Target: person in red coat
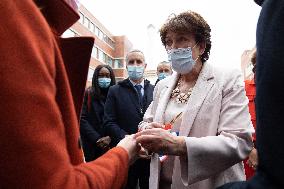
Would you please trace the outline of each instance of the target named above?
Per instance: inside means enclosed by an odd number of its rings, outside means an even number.
[[[245,86],[246,94],[249,100],[249,104],[248,105],[252,123],[256,131],[256,121],[255,104],[256,90],[255,81],[255,77],[252,78],[254,79],[249,80],[245,80]],[[254,174],[254,172],[257,166],[257,151],[254,145],[254,147],[250,153],[248,158],[245,161],[244,159],[244,163],[246,178],[247,180],[251,178]],[[252,55],[251,56],[251,60],[253,67],[252,72],[253,70],[253,72],[255,76],[256,62],[256,49],[253,49]],[[256,136],[254,132],[253,139],[253,141],[255,145],[256,143]]]
[[[129,136],[124,139],[115,147],[96,160],[88,163],[83,163],[83,155],[78,143],[79,135],[79,122],[78,117],[80,113],[91,53],[94,41],[92,37],[68,38],[64,39],[60,38],[61,34],[78,20],[79,16],[66,1],[60,0],[0,0],[0,7],[1,17],[0,24],[0,68],[1,72],[0,87],[0,126],[0,189],[18,189],[25,188],[48,189],[121,189],[126,182],[129,164],[135,157],[139,148],[133,136]]]

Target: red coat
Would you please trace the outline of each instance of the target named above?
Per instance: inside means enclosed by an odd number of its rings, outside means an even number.
[[[246,94],[249,100],[249,105],[248,103],[249,108],[249,112],[251,116],[251,120],[254,128],[256,131],[256,120],[255,105],[256,89],[255,83],[253,78],[252,80],[246,80],[245,82],[245,86]],[[254,143],[256,139],[256,135],[254,133],[253,138]]]
[[[249,100],[249,105],[248,103],[249,108],[249,112],[251,116],[251,120],[255,130],[256,130],[256,121],[255,106],[256,88],[255,84],[254,79],[250,80],[246,80],[245,82],[245,86],[246,94]],[[244,165],[246,177],[247,180],[251,178],[254,174],[255,171],[246,163],[248,159],[244,160]],[[253,136],[253,140],[254,142],[256,141],[256,137],[255,132]]]
[[[125,183],[128,169],[128,154],[123,148],[114,148],[96,161],[88,163],[82,163],[82,152],[78,145],[79,132],[78,117],[81,107],[91,51],[93,46],[93,38],[88,37],[80,38],[62,39],[58,37],[80,17],[62,0],[46,0],[38,1],[40,9],[35,5],[34,0],[0,0],[1,21],[0,28],[0,67],[1,71],[0,106],[0,188],[32,188],[63,189],[116,188],[120,188]]]

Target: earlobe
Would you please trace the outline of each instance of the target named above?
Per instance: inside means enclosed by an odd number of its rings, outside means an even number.
[[[200,56],[205,52],[206,46],[205,42],[204,42],[203,43],[202,42],[200,46],[202,53],[198,56]]]

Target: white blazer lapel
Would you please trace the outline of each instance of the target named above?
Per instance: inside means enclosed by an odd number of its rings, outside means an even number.
[[[172,90],[173,90],[176,85],[179,75],[175,73],[171,77],[170,75],[169,82],[165,84],[163,85],[165,86],[159,86],[162,88],[159,90],[163,90],[165,91],[160,91],[160,95],[157,98],[155,97],[154,96],[155,100],[158,100],[158,104],[156,110],[155,116],[153,121],[156,122],[164,124],[164,113],[171,95]],[[160,163],[159,156],[158,154],[154,154],[151,159],[150,169],[149,188],[152,189],[158,189],[159,185],[160,175]]]
[[[161,94],[159,98],[160,98],[158,104],[156,111],[156,116],[155,114],[154,122],[158,122],[164,124],[164,113],[166,109],[167,105],[171,95],[172,90],[173,90],[176,85],[177,81],[179,77],[179,75],[175,73],[170,77],[169,83],[168,81],[167,85],[166,83],[163,89],[160,90],[164,90],[166,91],[161,91]]]
[[[201,71],[197,81],[194,87],[191,95],[188,102],[186,109],[183,114],[182,117],[182,121],[179,134],[182,136],[188,136],[195,118],[198,112],[210,89],[211,89],[215,82],[214,81],[214,77],[212,73],[211,66],[206,63],[205,62]]]

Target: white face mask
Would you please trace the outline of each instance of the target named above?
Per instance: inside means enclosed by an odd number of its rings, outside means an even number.
[[[78,12],[78,9],[80,4],[79,0],[65,0],[66,3],[77,12]]]
[[[171,63],[173,70],[180,74],[185,74],[190,72],[194,66],[198,57],[197,58],[195,61],[192,56],[192,51],[191,47],[187,47],[189,48],[185,48],[171,49],[168,53],[168,58]],[[195,48],[196,44],[193,48]]]

